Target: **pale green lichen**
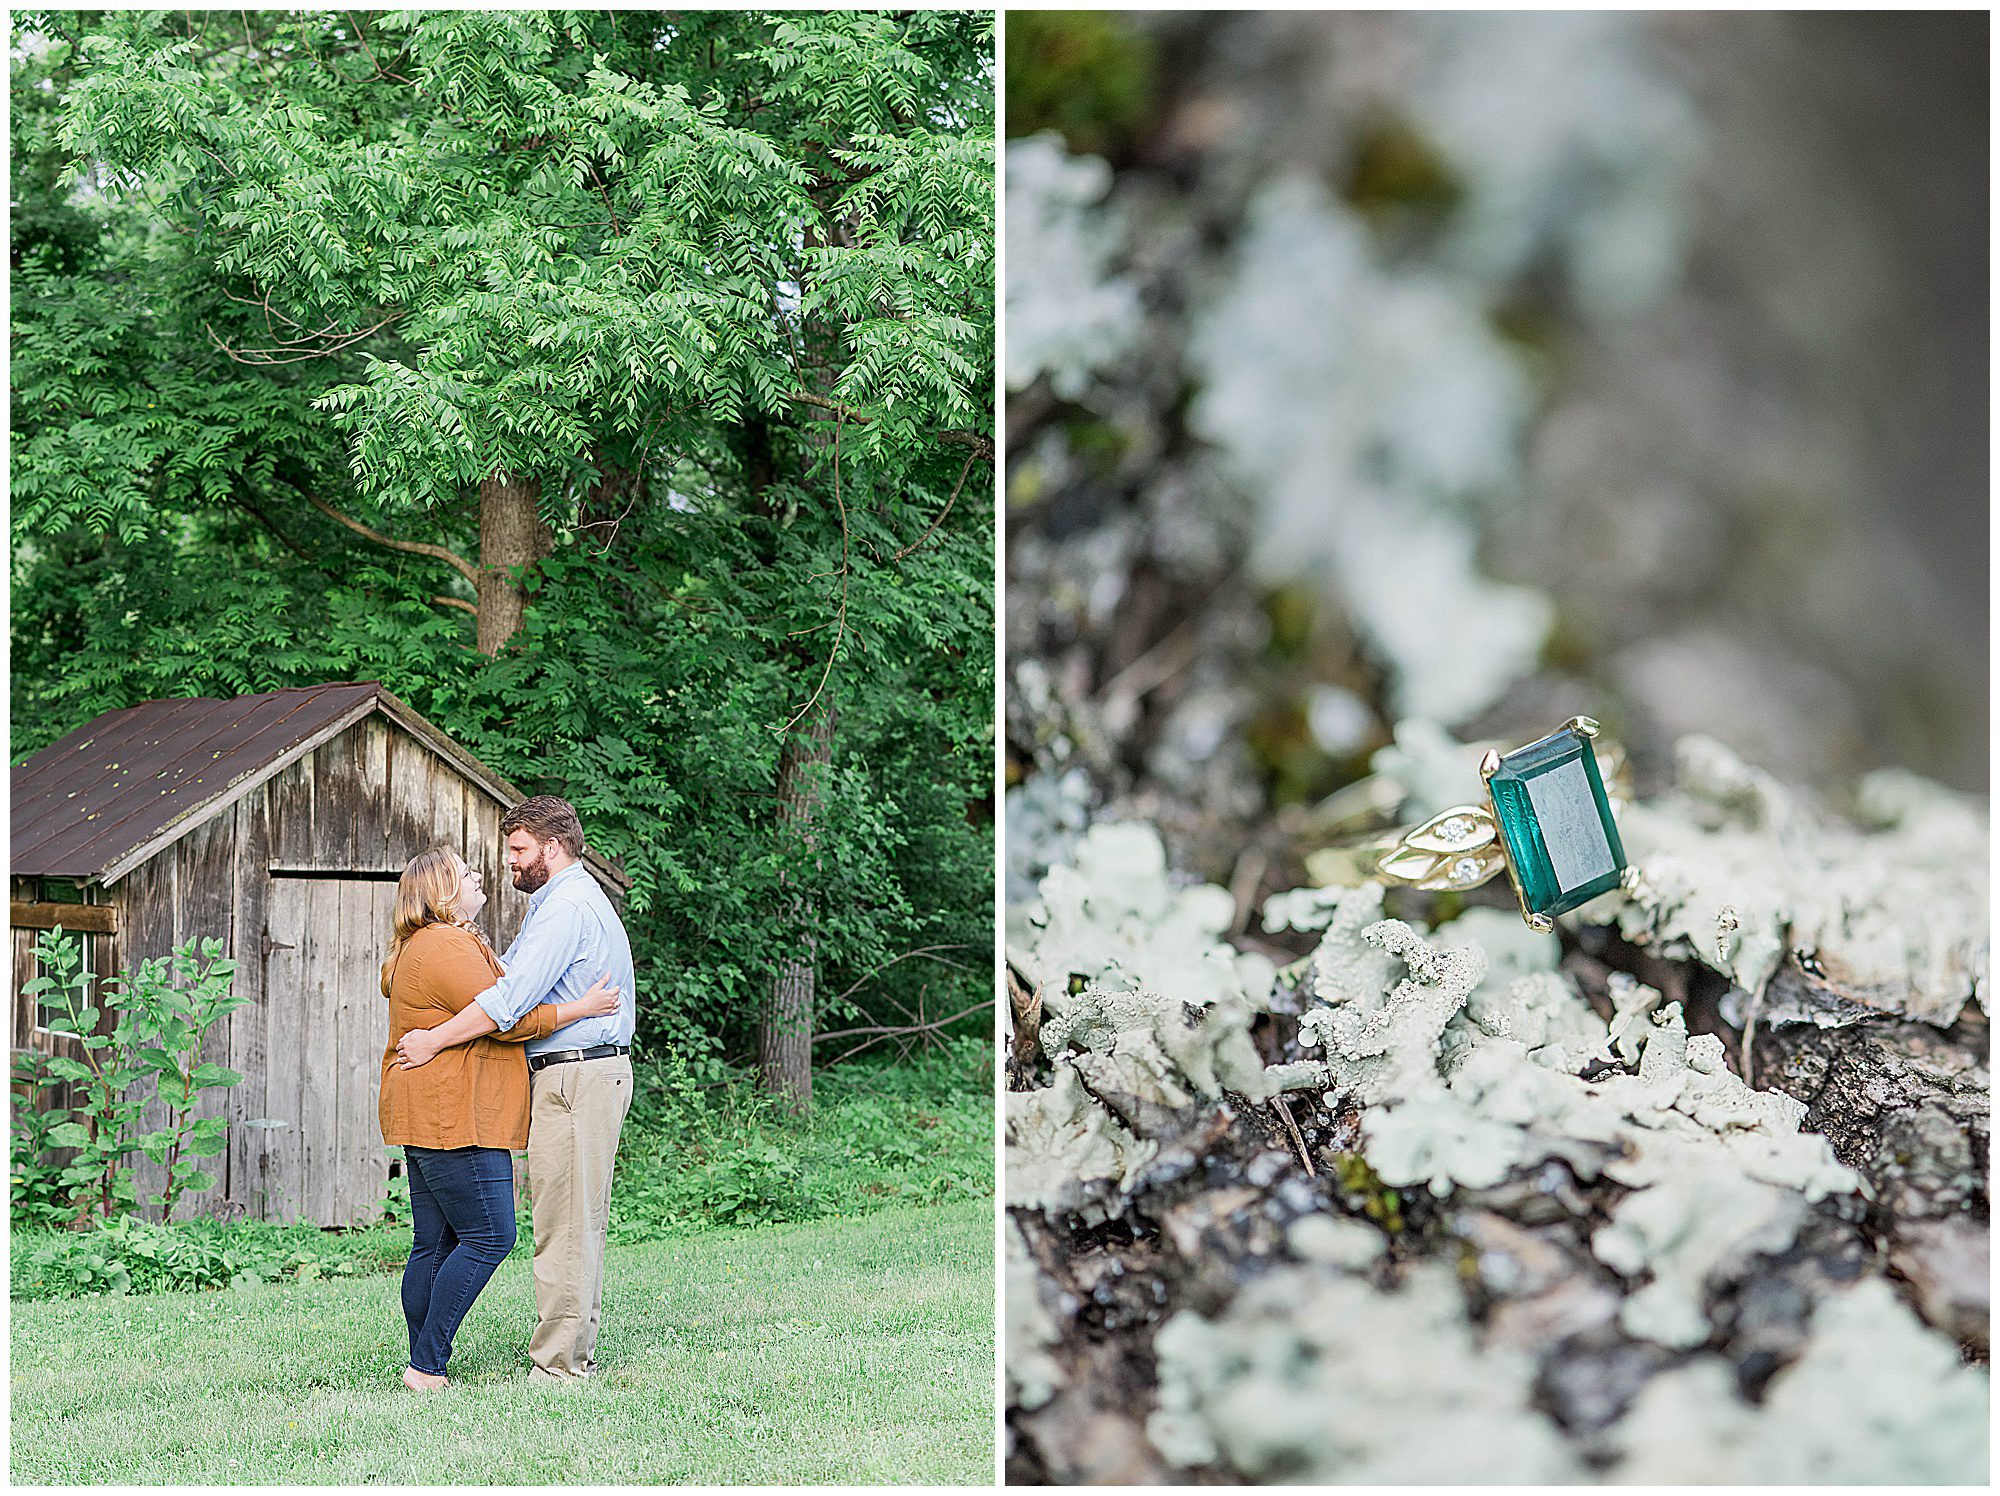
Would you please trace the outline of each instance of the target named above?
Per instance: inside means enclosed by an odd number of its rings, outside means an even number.
[[[1382,1293],[1363,1280],[1315,1267],[1278,1268],[1252,1282],[1213,1320],[1184,1310],[1165,1324],[1154,1342],[1159,1361],[1159,1406],[1146,1425],[1149,1439],[1176,1466],[1200,1466],[1221,1459],[1248,1478],[1272,1481],[1418,1484],[1478,1481],[1563,1482],[1585,1477],[1555,1426],[1531,1406],[1535,1363],[1527,1355],[1480,1345],[1451,1271],[1438,1264],[1422,1264],[1410,1270],[1396,1292]]]
[[[1595,1325],[1615,1314],[1626,1334],[1687,1351],[1711,1338],[1710,1293],[1793,1244],[1815,1201],[1858,1187],[1819,1136],[1801,1133],[1804,1105],[1780,1092],[1753,1090],[1729,1070],[1720,1039],[1688,1033],[1680,1006],[1614,973],[1608,1024],[1557,970],[1558,945],[1498,911],[1473,910],[1432,933],[1383,917],[1380,888],[1292,891],[1266,903],[1271,926],[1323,932],[1296,979],[1301,1044],[1322,1059],[1265,1068],[1246,1031],[1264,996],[1227,944],[1220,890],[1174,888],[1150,830],[1100,827],[1045,882],[1024,959],[1047,971],[1108,973],[1118,984],[1049,992],[1042,1037],[1053,1084],[1008,1098],[1008,1202],[1090,1222],[1131,1208],[1168,1133],[1228,1092],[1254,1099],[1310,1082],[1337,1113],[1361,1103],[1359,1171],[1389,1192],[1420,1184],[1441,1195],[1505,1184],[1553,1160],[1584,1182],[1617,1185],[1588,1246],[1628,1289],[1574,1279]],[[1454,1270],[1434,1260],[1399,1270],[1386,1260],[1384,1232],[1356,1219],[1318,1211],[1288,1221],[1278,1239],[1294,1262],[1255,1276],[1216,1313],[1176,1313],[1156,1338],[1160,1398],[1146,1430],[1159,1451],[1182,1469],[1218,1463],[1253,1480],[1560,1481],[1592,1478],[1563,1433],[1535,1406],[1533,1356],[1549,1348],[1532,1317],[1496,1315],[1487,1333],[1474,1327]],[[1702,1354],[1657,1377],[1599,1448],[1622,1458],[1609,1477],[1633,1481],[1973,1479],[1984,1469],[1983,1375],[1956,1370],[1951,1342],[1921,1327],[1878,1281],[1820,1308],[1802,1358],[1776,1375],[1760,1408],[1739,1397],[1726,1360]],[[1059,1384],[1045,1304],[1022,1310],[1010,1385],[1024,1408]],[[1176,997],[1159,992],[1149,941],[1197,970]],[[1907,794],[1878,814],[1951,819],[1948,807]],[[1034,1294],[1033,1264],[1010,1256],[1009,1297]]]
[[[1371,761],[1371,771],[1388,779],[1402,792],[1403,816],[1412,824],[1454,806],[1482,801],[1486,793],[1477,771],[1479,755],[1437,722],[1421,717],[1406,717],[1395,724],[1392,742],[1376,752]]]
[[[1728,976],[1756,1002],[1790,952],[1800,953],[1838,996],[1816,999],[1813,983],[1794,984],[1787,1005],[1757,1009],[1767,1021],[1849,1022],[1873,1009],[1947,1026],[1984,987],[1988,940],[1987,818],[1972,802],[1902,772],[1871,774],[1857,789],[1863,826],[1841,822],[1710,739],[1689,736],[1678,744],[1675,789],[1658,799],[1631,806],[1620,817],[1627,852],[1639,873],[1632,898],[1617,902],[1614,916],[1622,933],[1671,955],[1689,955]]]
[[[1205,1005],[1226,997],[1262,1002],[1274,976],[1269,960],[1234,950],[1224,938],[1236,911],[1228,891],[1212,885],[1177,887],[1169,880],[1164,848],[1155,829],[1141,824],[1102,823],[1091,827],[1066,864],[1051,869],[1040,885],[1038,901],[1012,921],[1012,935],[1026,951],[1044,991],[1046,1011],[1060,1013],[1072,984],[1112,991],[1148,991],[1165,1000]]]
[[[1074,401],[1089,389],[1097,372],[1117,362],[1136,342],[1143,317],[1137,287],[1114,268],[1125,250],[1123,218],[1104,203],[1112,186],[1111,168],[1099,157],[1070,154],[1059,134],[1049,131],[1007,145],[1006,162],[1008,244],[1006,377],[1009,388],[1019,391],[1045,375],[1056,394]]]
[[[1533,386],[1519,359],[1493,327],[1483,297],[1411,260],[1382,258],[1367,220],[1308,176],[1293,174],[1269,181],[1252,197],[1231,269],[1195,320],[1187,351],[1200,388],[1189,410],[1189,425],[1220,451],[1224,465],[1259,514],[1249,565],[1269,581],[1311,578],[1328,585],[1386,667],[1390,694],[1400,709],[1457,721],[1492,702],[1511,681],[1531,670],[1554,613],[1544,594],[1482,575],[1469,500],[1508,490],[1520,477],[1521,437],[1534,406]],[[1340,494],[1339,524],[1326,524],[1328,494]]]
[[[1821,1304],[1813,1315],[1813,1334],[1800,1359],[1774,1376],[1758,1408],[1741,1399],[1728,1365],[1714,1358],[1700,1359],[1654,1378],[1613,1433],[1623,1457],[1612,1474],[1620,1483],[1788,1485],[1853,1484],[1984,1484],[1988,1477],[1989,1381],[1983,1372],[1960,1365],[1951,1342],[1927,1330],[1881,1280],[1866,1280]]]
[[[1475,946],[1446,950],[1425,946],[1407,924],[1381,919],[1383,890],[1370,885],[1348,891],[1338,900],[1311,965],[1308,989],[1318,1004],[1300,1018],[1300,1045],[1324,1048],[1333,1090],[1368,1104],[1398,1098],[1424,1087],[1434,1076],[1444,1028],[1485,973],[1485,956]]]
[[[1627,1295],[1620,1306],[1620,1323],[1634,1336],[1677,1348],[1701,1344],[1711,1333],[1703,1306],[1710,1274],[1755,1253],[1781,1251],[1793,1241],[1806,1213],[1804,1196],[1724,1171],[1696,1166],[1629,1195],[1613,1209],[1611,1221],[1592,1236],[1592,1251],[1607,1265],[1633,1279],[1650,1275],[1650,1280]]]
[[[1288,1248],[1302,1260],[1358,1271],[1381,1259],[1386,1243],[1380,1232],[1362,1222],[1348,1217],[1325,1214],[1303,1216],[1288,1227],[1286,1238]]]
[[[1040,885],[1040,899],[1017,923],[1016,962],[1042,986],[1041,1048],[1055,1069],[1050,1087],[1007,1095],[1007,1194],[1010,1205],[1101,1219],[1120,1210],[1119,1198],[1159,1150],[1155,1140],[1137,1135],[1107,1102],[1150,1118],[1219,1099],[1226,1089],[1255,1100],[1322,1081],[1323,1068],[1314,1063],[1266,1068],[1248,1038],[1251,993],[1266,999],[1275,973],[1267,958],[1236,953],[1222,938],[1235,907],[1225,891],[1211,886],[1175,887],[1168,876],[1164,848],[1152,827],[1106,823],[1092,827],[1074,849],[1072,863],[1052,868]]]
[[[1047,1402],[1062,1385],[1066,1376],[1049,1350],[1061,1342],[1059,1329],[1039,1296],[1037,1271],[1019,1226],[1010,1218],[1005,1225],[1005,1362],[1010,1402],[1031,1410]]]
[[[1040,1035],[1043,1051],[1053,1059],[1067,1057],[1096,1094],[1115,1093],[1173,1109],[1220,1097],[1225,1088],[1257,1100],[1274,1093],[1286,1075],[1270,1075],[1247,1035],[1251,1015],[1240,999],[1225,999],[1204,1009],[1191,1009],[1149,993],[1112,993],[1090,988],[1067,999],[1061,1011],[1044,1022]],[[1315,1065],[1296,1082],[1303,1085],[1320,1076]]]
[[[1061,1063],[1049,1087],[1006,1094],[1006,1195],[1010,1206],[1049,1211],[1070,1211],[1099,1220],[1112,1212],[1106,1203],[1117,1189],[1126,1188],[1158,1151],[1155,1142],[1134,1137],[1089,1092],[1080,1073],[1069,1063]]]
[[[1644,1284],[1627,1299],[1621,1319],[1630,1333],[1673,1346],[1706,1339],[1705,1298],[1708,1282],[1758,1253],[1781,1250],[1794,1239],[1808,1203],[1857,1183],[1819,1138],[1798,1133],[1804,1107],[1779,1093],[1753,1091],[1730,1072],[1712,1035],[1690,1041],[1677,1004],[1651,1017],[1659,995],[1621,989],[1617,1036],[1552,972],[1547,945],[1516,940],[1485,920],[1428,942],[1402,921],[1380,920],[1381,890],[1369,886],[1341,894],[1312,960],[1309,988],[1321,1003],[1300,1020],[1301,1040],[1325,1046],[1331,1103],[1347,1098],[1363,1103],[1363,1154],[1390,1186],[1426,1185],[1434,1194],[1493,1186],[1525,1166],[1559,1158],[1583,1179],[1605,1177],[1634,1188],[1592,1243],[1601,1261]],[[1638,1067],[1583,1079],[1578,1070],[1615,1054]],[[1504,959],[1490,977],[1481,935],[1493,939]]]
[[[1453,269],[1500,290],[1527,270],[1564,282],[1586,315],[1623,316],[1645,306],[1671,285],[1684,261],[1695,218],[1696,166],[1702,154],[1699,108],[1658,47],[1651,16],[1630,12],[1428,12],[1414,18],[1409,102],[1418,123],[1452,162],[1465,193],[1448,225],[1440,255]]]

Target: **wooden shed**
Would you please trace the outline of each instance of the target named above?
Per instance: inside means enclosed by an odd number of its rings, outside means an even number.
[[[243,1073],[239,1087],[209,1094],[209,1107],[230,1120],[227,1153],[205,1162],[216,1187],[184,1198],[176,1216],[208,1213],[345,1226],[377,1219],[398,1153],[383,1147],[376,1118],[380,1060],[388,1039],[388,1011],[378,987],[398,876],[410,857],[435,844],[453,845],[483,874],[490,901],[479,922],[497,950],[506,948],[528,905],[507,876],[499,821],[522,794],[375,682],[287,689],[229,699],[161,699],[103,715],[12,769],[13,1050],[77,1053],[72,1040],[44,1029],[22,986],[35,975],[35,937],[53,925],[84,934],[89,969],[103,977],[203,936],[219,937],[238,964],[237,991],[253,999],[212,1031],[203,1056]],[[584,862],[616,902],[628,885],[616,867],[588,852]],[[138,1157],[140,1199],[161,1188],[161,1170]]]

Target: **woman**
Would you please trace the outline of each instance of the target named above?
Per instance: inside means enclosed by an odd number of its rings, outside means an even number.
[[[442,1388],[455,1332],[473,1301],[517,1240],[511,1152],[527,1146],[530,1095],[529,1072],[520,1044],[582,1018],[616,1012],[618,989],[601,982],[576,1001],[538,1006],[512,1028],[442,1052],[426,1066],[408,1070],[397,1063],[396,1041],[413,1029],[435,1026],[461,1010],[502,975],[502,967],[471,923],[486,903],[481,878],[450,848],[438,847],[413,858],[401,876],[381,986],[391,1008],[390,1040],[383,1059],[379,1111],[384,1142],[404,1147],[415,1240],[402,1280],[402,1301],[409,1329],[410,1361],[402,1380],[415,1391]]]

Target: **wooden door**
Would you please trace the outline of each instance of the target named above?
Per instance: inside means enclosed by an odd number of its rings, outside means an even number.
[[[379,966],[389,941],[396,883],[379,877],[272,877],[265,976],[267,1089],[264,1110],[261,1214],[268,1219],[335,1225],[363,1225],[379,1218],[392,1154],[381,1141],[378,1119],[379,1066],[389,1038],[388,1006],[379,989]]]

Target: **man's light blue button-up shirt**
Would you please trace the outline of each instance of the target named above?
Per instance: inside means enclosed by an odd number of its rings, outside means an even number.
[[[531,898],[527,916],[516,938],[501,958],[505,976],[474,999],[503,1032],[510,1029],[532,1008],[542,1003],[579,1000],[600,976],[607,974],[620,990],[620,1008],[616,1014],[577,1020],[524,1046],[528,1054],[609,1044],[630,1045],[634,1033],[636,1016],[633,963],[627,936],[606,894],[584,865],[578,862],[554,874]]]

